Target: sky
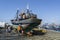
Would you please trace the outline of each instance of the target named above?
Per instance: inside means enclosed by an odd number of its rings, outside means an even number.
[[[20,12],[25,9],[26,9],[27,4],[29,4],[30,11],[31,9],[33,13],[38,15],[36,16],[40,19],[42,19],[42,23],[54,23],[52,22],[56,23],[60,23],[60,0],[0,0],[0,21],[9,22],[11,22],[9,21],[15,17],[17,8],[19,8]]]

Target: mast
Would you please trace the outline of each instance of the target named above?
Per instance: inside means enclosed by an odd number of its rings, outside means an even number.
[[[29,13],[29,5],[27,3],[27,13]]]
[[[19,11],[18,8],[16,14],[16,19],[18,19],[18,15]]]

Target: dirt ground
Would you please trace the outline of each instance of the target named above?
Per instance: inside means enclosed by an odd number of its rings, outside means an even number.
[[[47,33],[44,35],[37,35],[29,37],[25,36],[21,36],[16,33],[8,33],[4,32],[0,33],[0,40],[60,40],[60,32],[53,31],[51,30],[47,30]]]

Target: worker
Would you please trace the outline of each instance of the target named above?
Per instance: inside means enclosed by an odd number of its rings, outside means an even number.
[[[20,23],[17,29],[18,33],[19,35],[22,31],[22,30]]]
[[[11,32],[10,25],[8,28],[8,32],[10,33]]]
[[[26,16],[24,12],[23,15],[23,19],[26,19]]]
[[[11,33],[13,29],[13,28],[11,25],[10,27]]]

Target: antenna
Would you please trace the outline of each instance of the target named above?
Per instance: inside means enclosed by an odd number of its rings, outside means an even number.
[[[27,9],[29,9],[29,4],[27,4]]]
[[[27,13],[29,13],[29,5],[27,3]]]

